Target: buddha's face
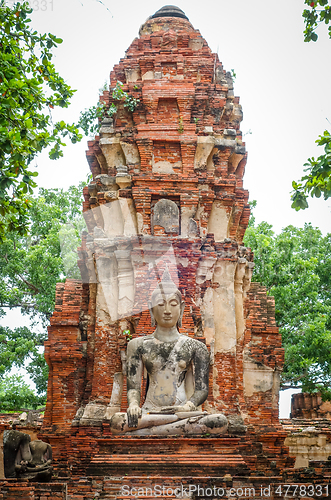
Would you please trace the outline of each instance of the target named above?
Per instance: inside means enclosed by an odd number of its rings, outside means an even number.
[[[158,293],[153,298],[152,309],[153,315],[158,326],[165,328],[171,328],[176,325],[181,315],[183,303],[181,301],[179,295],[175,293],[169,294],[164,294]]]

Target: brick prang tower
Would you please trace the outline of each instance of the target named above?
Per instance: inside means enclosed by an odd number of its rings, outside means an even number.
[[[69,280],[57,286],[56,305],[51,321],[45,355],[50,369],[46,410],[41,437],[52,445],[55,467],[60,477],[67,477],[74,493],[75,478],[85,478],[87,491],[104,491],[107,484],[113,495],[101,498],[122,498],[115,493],[124,481],[113,479],[121,477],[136,484],[161,482],[175,486],[179,480],[208,483],[214,476],[224,488],[234,481],[243,485],[254,484],[253,477],[272,476],[277,483],[284,468],[292,463],[283,444],[285,436],[278,419],[278,393],[284,353],[274,317],[274,301],[258,283],[251,283],[254,255],[242,244],[250,213],[247,190],[242,187],[247,156],[240,128],[242,112],[238,97],[234,95],[232,74],[224,70],[217,54],[213,54],[198,30],[194,29],[185,14],[177,7],[165,6],[142,24],[139,34],[110,75],[110,88],[100,98],[108,110],[113,103],[117,112],[103,119],[99,136],[89,142],[87,156],[93,179],[84,192],[84,213],[88,229],[78,252],[82,281]],[[109,419],[115,411],[126,410],[125,352],[128,338],[152,333],[147,303],[166,266],[182,293],[186,304],[181,332],[205,343],[210,351],[211,361],[209,396],[203,408],[210,413],[224,413],[234,424],[228,435],[217,437],[203,436],[174,438],[115,436],[110,432]],[[246,433],[236,433],[235,422],[245,423]],[[112,93],[117,86],[121,95]],[[97,477],[95,484],[87,476]]]

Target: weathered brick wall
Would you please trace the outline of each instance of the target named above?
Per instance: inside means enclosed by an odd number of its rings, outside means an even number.
[[[5,480],[0,480],[0,500],[69,500],[67,494],[67,485],[64,483],[60,484],[54,483],[42,484],[32,484],[28,481],[13,479],[7,479]],[[81,499],[80,493],[76,498],[78,499],[80,495]]]
[[[320,470],[327,465],[322,463],[327,461],[329,466],[331,465],[329,458],[331,455],[331,422],[327,418],[295,418],[282,420],[282,424],[287,434],[285,443],[289,448],[290,454],[296,457],[295,464],[295,468],[309,467],[310,462],[314,462],[314,467]]]
[[[275,323],[274,306],[274,298],[267,296],[265,287],[261,287],[258,283],[251,283],[247,296],[245,307],[247,316],[244,346],[244,378],[246,378],[246,390],[244,389],[245,400],[250,417],[250,421],[254,424],[266,424],[271,422],[278,425],[279,379],[284,363],[284,352],[279,331]]]
[[[173,475],[165,476],[160,480],[159,476],[154,474],[148,477],[138,475],[126,476],[114,476],[87,478],[77,477],[64,483],[56,482],[37,485],[25,482],[0,481],[0,500],[7,500],[94,500],[98,499],[109,500],[123,500],[129,498],[140,498],[144,500],[155,498],[174,500],[178,498],[224,498],[228,499],[255,498],[263,500],[269,499],[273,500],[290,497],[294,498],[294,487],[299,493],[298,498],[330,498],[330,469],[323,469],[324,476],[296,470],[294,479],[288,472],[286,476],[251,476],[246,478],[240,477],[236,478],[228,474],[223,477],[217,476],[208,477]],[[293,487],[288,489],[291,482]]]
[[[86,368],[86,334],[82,319],[88,303],[88,287],[82,285],[82,283],[74,280],[67,280],[65,284],[61,283],[57,284],[56,303],[55,310],[51,319],[51,325],[48,329],[48,340],[45,344],[45,357],[49,367],[49,378],[47,396],[47,402],[44,420],[44,428],[56,427],[60,433],[65,433],[70,426],[79,406],[84,393]]]
[[[322,397],[320,393],[315,393],[311,394],[307,393],[299,393],[297,394],[293,394],[291,398],[291,418],[299,418],[310,419],[322,418],[331,420],[331,401],[322,401]]]

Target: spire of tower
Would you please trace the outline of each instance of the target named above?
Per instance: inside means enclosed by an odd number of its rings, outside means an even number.
[[[168,5],[164,6],[160,9],[153,15],[151,16],[152,20],[153,18],[168,17],[176,17],[183,18],[187,20],[189,20],[188,18],[182,10],[176,6],[171,5]]]

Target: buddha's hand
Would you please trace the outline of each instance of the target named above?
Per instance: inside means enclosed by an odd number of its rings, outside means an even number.
[[[196,411],[197,409],[193,402],[189,401],[187,401],[184,405],[176,406],[162,407],[161,412],[162,413],[168,414],[172,414],[182,412],[189,412]]]
[[[131,403],[128,408],[127,411],[128,427],[133,428],[138,426],[138,419],[141,417],[142,413],[141,408],[135,403]]]

